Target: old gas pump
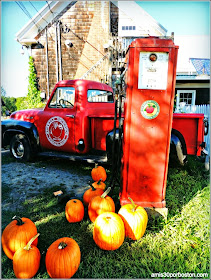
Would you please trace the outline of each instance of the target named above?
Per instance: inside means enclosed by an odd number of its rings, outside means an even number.
[[[128,48],[127,57],[127,64],[125,80],[126,86],[126,91],[125,114],[123,132],[123,152],[121,174],[120,204],[123,205],[130,202],[128,197],[132,198],[135,203],[145,208],[160,209],[167,209],[165,200],[167,173],[173,113],[174,96],[176,76],[176,67],[178,48],[171,39],[163,39],[154,37],[135,39]]]

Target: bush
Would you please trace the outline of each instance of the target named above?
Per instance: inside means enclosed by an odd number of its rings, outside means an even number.
[[[35,69],[33,57],[30,56],[29,59],[29,72],[28,81],[29,79],[28,91],[27,95],[26,100],[23,100],[23,106],[27,105],[27,108],[40,108],[44,106],[44,105],[40,96],[40,90],[38,89],[38,85],[36,69]]]

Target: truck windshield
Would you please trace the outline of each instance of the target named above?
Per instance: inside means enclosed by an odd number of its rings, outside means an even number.
[[[57,88],[49,104],[49,107],[52,108],[70,108],[74,107],[75,99],[75,88],[71,87],[61,87]]]
[[[113,93],[108,91],[102,90],[95,90],[91,89],[89,90],[88,90],[87,94],[88,98],[88,102],[109,102],[113,103],[114,101],[113,97]]]

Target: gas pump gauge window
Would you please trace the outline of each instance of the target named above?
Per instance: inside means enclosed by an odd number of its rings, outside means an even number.
[[[168,66],[169,54],[165,52],[159,52],[155,53],[149,52],[140,52],[139,59],[139,64],[138,85],[138,89],[166,90],[167,86],[168,68]]]
[[[153,53],[152,54],[151,53],[149,57],[150,61],[155,62],[157,59],[157,55]]]

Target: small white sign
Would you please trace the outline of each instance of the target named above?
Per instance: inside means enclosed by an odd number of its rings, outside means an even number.
[[[169,54],[165,52],[140,52],[139,61],[139,66],[138,85],[138,89],[166,90],[167,86],[168,68],[168,66]],[[154,59],[150,60],[150,58],[151,57]]]

